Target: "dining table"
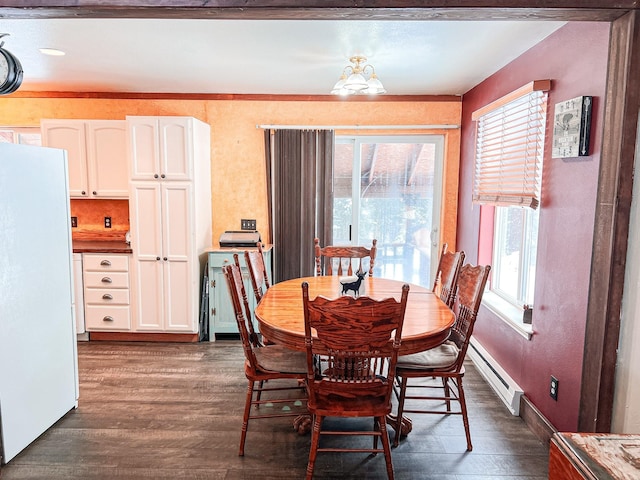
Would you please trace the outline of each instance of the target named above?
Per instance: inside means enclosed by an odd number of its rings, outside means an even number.
[[[302,283],[306,281],[309,286],[309,297],[323,296],[330,299],[335,299],[341,295],[342,285],[338,276],[315,276],[291,279],[274,284],[268,289],[255,309],[255,315],[262,335],[275,343],[282,344],[292,349],[301,351],[305,351],[305,332],[302,290]],[[442,344],[448,337],[455,318],[453,311],[429,288],[409,283],[409,288],[399,354],[404,355],[424,351]],[[392,279],[376,277],[364,277],[364,295],[377,300],[393,297],[399,301],[402,293],[402,287],[406,282]]]
[[[306,282],[309,287],[309,298],[313,299],[318,296],[334,299],[342,295],[342,285],[338,276],[316,276],[291,279],[273,284],[265,293],[254,312],[261,334],[271,342],[284,345],[292,349],[300,351],[305,351],[305,331],[302,289],[302,283]],[[442,344],[448,338],[455,319],[453,311],[429,288],[409,283],[409,291],[401,337],[400,356],[424,351]],[[371,276],[363,278],[364,292],[359,294],[378,300],[392,297],[399,301],[402,293],[402,286],[407,282],[391,279]],[[403,437],[411,431],[411,421],[407,418],[403,418],[401,427]],[[396,422],[395,417],[389,415],[388,423],[395,428]]]

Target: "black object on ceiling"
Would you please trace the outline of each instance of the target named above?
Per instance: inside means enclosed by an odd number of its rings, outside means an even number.
[[[23,77],[23,72],[22,67],[18,59],[9,51],[3,48],[4,42],[3,40],[0,44],[0,95],[10,94],[16,91],[21,85]],[[0,34],[0,38],[9,35],[7,34]]]

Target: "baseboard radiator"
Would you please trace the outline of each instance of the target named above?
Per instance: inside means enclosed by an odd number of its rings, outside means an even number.
[[[518,416],[520,412],[520,399],[523,394],[523,392],[519,385],[509,376],[495,360],[476,339],[472,337],[467,351],[467,355],[481,375],[482,375],[513,415]]]

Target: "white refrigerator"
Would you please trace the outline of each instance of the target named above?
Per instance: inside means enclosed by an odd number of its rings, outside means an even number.
[[[78,392],[77,347],[73,313],[72,254],[66,153],[62,150],[0,143],[0,448],[1,463],[7,463],[70,410],[77,406]]]

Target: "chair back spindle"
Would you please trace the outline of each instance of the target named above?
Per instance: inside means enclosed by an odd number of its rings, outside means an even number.
[[[465,255],[464,251],[454,252],[447,251],[448,247],[448,243],[444,243],[439,262],[436,277],[433,288],[433,292],[440,296],[441,300],[451,308],[455,302],[457,287],[458,275],[464,261]]]
[[[264,259],[264,255],[261,242],[257,242],[257,250],[245,250],[244,255],[246,264],[248,269],[255,298],[257,303],[259,302],[266,291],[270,286],[269,278],[266,269],[266,265]]]
[[[373,238],[372,247],[368,248],[361,246],[330,246],[320,247],[319,239],[315,237],[314,242],[316,272],[316,276],[329,275],[336,275],[340,276],[345,275],[352,276],[356,272],[365,272],[366,261],[368,258],[368,275],[373,276],[374,267],[377,250],[377,240]]]
[[[457,287],[458,291],[453,308],[456,313],[456,319],[451,331],[449,339],[455,343],[460,351],[456,363],[457,369],[461,369],[473,330],[491,267],[489,266],[475,266],[467,264],[461,267],[458,278]]]

